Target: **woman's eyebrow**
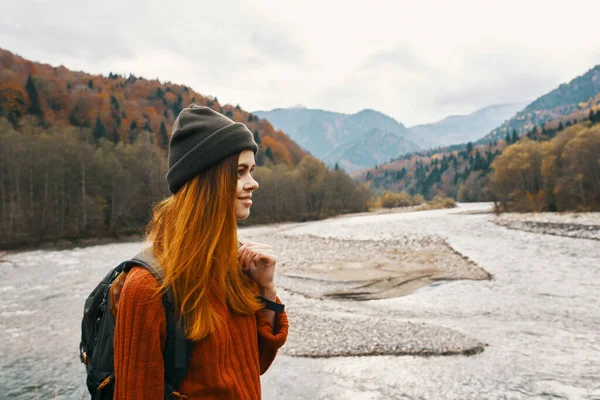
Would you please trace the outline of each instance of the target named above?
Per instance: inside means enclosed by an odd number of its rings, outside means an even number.
[[[243,167],[241,168],[246,168],[250,167],[246,164],[238,164],[238,168]],[[254,165],[253,167],[255,167]]]

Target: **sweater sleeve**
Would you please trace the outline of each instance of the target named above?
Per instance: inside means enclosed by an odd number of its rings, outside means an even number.
[[[159,284],[150,273],[142,268],[136,267],[129,272],[121,293],[117,315],[114,340],[115,390],[114,400],[164,400],[164,366],[162,352],[166,338],[166,319],[161,296],[154,296]]]
[[[261,375],[266,372],[272,363],[276,355],[279,348],[283,346],[287,339],[289,323],[286,312],[276,315],[273,328],[269,321],[261,312],[257,312],[256,315],[257,320],[260,373]],[[276,302],[281,303],[280,299],[277,297]]]

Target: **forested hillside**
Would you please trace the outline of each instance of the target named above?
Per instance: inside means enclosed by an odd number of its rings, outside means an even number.
[[[586,102],[600,93],[600,64],[593,68],[583,75],[577,77],[567,84],[562,84],[554,90],[540,97],[518,113],[512,118],[493,130],[478,142],[485,143],[503,138],[514,130],[519,134],[523,134],[529,131],[535,127],[540,126],[547,122],[576,112],[578,108],[581,108],[581,104]]]
[[[412,154],[363,172],[362,176],[378,194],[386,190],[397,192],[404,191],[412,195],[421,194],[428,198],[449,196],[461,201],[498,201],[504,210],[588,210],[600,208],[600,94],[579,105],[576,111],[530,130],[520,137],[516,130],[502,139],[485,144],[467,144]]]
[[[190,103],[205,105],[244,123],[253,131],[260,148],[256,158],[261,181],[250,222],[266,222],[320,218],[344,212],[364,210],[369,191],[360,187],[341,171],[329,170],[321,163],[308,156],[295,142],[282,132],[274,129],[269,122],[243,110],[240,106],[221,105],[215,97],[201,95],[186,86],[145,79],[131,75],[127,78],[112,74],[107,77],[93,75],[29,61],[4,50],[0,52],[0,247],[17,247],[50,241],[71,240],[141,233],[149,218],[152,205],[169,194],[166,186],[167,150],[171,127],[177,114]],[[278,200],[260,193],[283,195],[278,189],[290,184],[307,189],[281,208]],[[341,202],[325,190],[331,185],[345,187],[346,198]]]
[[[187,86],[150,80],[132,75],[125,77],[111,73],[108,77],[72,71],[62,66],[58,67],[32,62],[0,48],[0,111],[14,126],[25,114],[35,116],[42,126],[91,128],[95,141],[104,138],[114,143],[134,143],[141,132],[148,132],[152,141],[165,150],[168,144],[171,128],[175,118],[184,107],[192,103],[211,107],[235,120],[245,122],[262,144],[261,160],[267,156],[277,163],[284,162],[295,166],[306,153],[283,132],[275,130],[270,123],[242,110],[239,106],[221,105],[216,97],[200,95]]]
[[[490,177],[488,186],[492,200],[498,201],[498,209],[502,211],[557,211],[576,210],[585,211],[600,210],[600,111],[591,114],[591,120],[573,125],[560,130],[544,127],[546,137],[539,134],[532,140],[527,137],[508,147],[492,164],[493,172]]]

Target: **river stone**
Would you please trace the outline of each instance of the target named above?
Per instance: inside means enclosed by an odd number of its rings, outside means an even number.
[[[289,317],[291,326],[286,344],[282,349],[282,354],[303,357],[330,357],[353,356],[392,355],[432,356],[447,355],[470,355],[482,352],[485,344],[460,332],[444,327],[389,318],[369,318],[350,313],[342,313],[335,315],[295,310]]]

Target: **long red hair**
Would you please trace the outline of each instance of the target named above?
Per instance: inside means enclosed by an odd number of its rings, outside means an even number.
[[[224,293],[228,306],[235,312],[246,315],[255,313],[262,307],[256,298],[255,287],[243,273],[237,258],[237,225],[235,211],[235,203],[238,174],[237,167],[239,154],[235,154],[203,172],[185,184],[177,193],[163,200],[154,207],[153,218],[146,231],[147,239],[153,242],[153,249],[164,270],[164,281],[160,288],[160,294],[170,287],[172,289],[177,315],[184,318],[186,336],[193,340],[200,340],[214,331],[220,322],[216,312],[210,307],[209,296],[211,289],[217,289],[217,293]]]

